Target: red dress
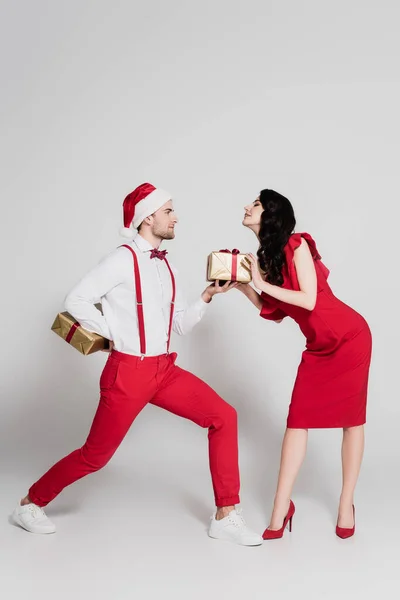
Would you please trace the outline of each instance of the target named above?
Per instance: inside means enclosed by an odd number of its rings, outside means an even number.
[[[262,292],[263,305],[260,315],[268,320],[278,320],[288,316],[296,321],[306,338],[306,348],[303,353],[292,395],[287,424],[288,428],[327,428],[359,426],[366,422],[367,389],[372,347],[372,341],[370,329],[364,318],[354,310],[335,297],[327,281],[329,271],[322,263],[314,241],[308,233],[292,234],[284,249],[286,261],[283,270],[283,289],[300,290],[293,259],[295,249],[300,246],[302,237],[306,240],[314,260],[317,276],[317,298],[315,308],[311,311],[277,300]]]

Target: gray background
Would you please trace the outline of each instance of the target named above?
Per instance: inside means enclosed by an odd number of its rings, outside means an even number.
[[[30,598],[76,597],[153,598],[160,594],[184,598],[305,595],[311,598],[359,598],[399,588],[397,567],[399,525],[396,521],[398,485],[398,274],[399,116],[400,93],[398,28],[400,9],[395,1],[245,1],[160,1],[1,1],[0,5],[1,43],[1,303],[2,325],[0,465],[1,469],[0,580],[9,600],[29,592]],[[224,247],[256,251],[255,237],[241,226],[244,205],[252,201],[262,187],[272,187],[291,198],[298,217],[297,231],[310,231],[331,273],[330,282],[337,295],[367,317],[374,336],[365,460],[357,495],[357,536],[345,543],[333,536],[340,485],[340,431],[313,431],[308,455],[293,497],[297,506],[292,535],[254,550],[210,541],[204,531],[213,508],[205,431],[151,406],[142,413],[109,467],[67,489],[47,510],[59,528],[56,536],[31,536],[9,525],[6,518],[32,481],[61,456],[83,443],[98,401],[98,378],[106,357],[103,353],[86,358],[69,348],[49,330],[55,314],[63,308],[63,298],[81,276],[119,243],[122,198],[134,187],[146,179],[172,192],[180,223],[175,241],[165,246],[182,277],[189,301],[195,299],[205,286],[205,265],[208,252]],[[234,291],[214,300],[204,320],[189,337],[172,340],[181,364],[206,380],[239,411],[243,507],[250,526],[263,532],[271,507],[289,398],[304,340],[295,323],[267,324],[245,298]]]

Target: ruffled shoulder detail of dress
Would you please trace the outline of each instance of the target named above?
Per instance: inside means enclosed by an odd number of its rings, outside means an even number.
[[[303,238],[307,243],[313,258],[316,263],[316,267],[318,267],[325,279],[328,279],[330,271],[321,261],[321,256],[318,251],[315,241],[310,234],[304,232],[302,233],[295,233],[291,235],[284,249],[289,275],[292,283],[297,282],[297,277],[294,264],[293,265],[294,252],[301,244]]]
[[[274,298],[263,292],[261,292],[262,306],[260,313],[260,316],[268,320],[278,321],[281,320],[287,316],[286,313],[281,310],[278,305],[278,301]]]

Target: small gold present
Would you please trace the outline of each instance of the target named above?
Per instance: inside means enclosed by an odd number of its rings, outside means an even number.
[[[208,256],[207,275],[207,281],[214,281],[219,280],[222,281],[228,281],[244,283],[248,283],[252,280],[250,264],[245,254],[241,254],[239,250],[233,249],[232,251],[228,250],[222,250],[213,252]]]
[[[62,312],[57,315],[51,328],[53,331],[82,354],[87,355],[91,354],[95,352],[107,349],[109,346],[109,340],[95,333],[90,332],[86,330],[67,312]],[[98,309],[100,305],[96,305]]]

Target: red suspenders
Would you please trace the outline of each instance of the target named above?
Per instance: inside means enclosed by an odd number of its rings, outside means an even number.
[[[136,294],[137,313],[139,330],[140,344],[140,351],[143,359],[146,353],[146,344],[143,307],[141,282],[138,261],[135,251],[128,245],[123,245],[121,246],[129,249],[132,253],[134,264],[134,270]],[[171,275],[172,289],[172,296],[170,314],[167,348],[167,354],[169,351],[171,334],[172,332],[173,319],[176,290],[175,278],[171,268],[166,258],[165,261]]]
[[[169,329],[168,336],[167,349],[167,353],[169,352],[170,342],[172,330],[174,310],[176,293],[176,289],[175,278],[173,274],[172,270],[167,259],[165,257],[164,259],[169,270],[171,276],[172,288],[172,295],[170,313]]]

